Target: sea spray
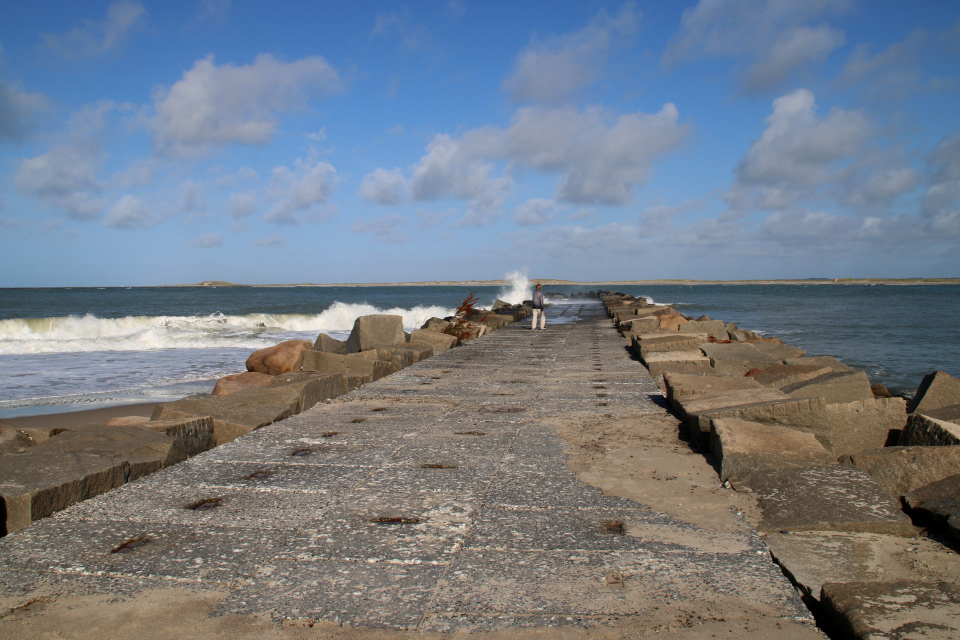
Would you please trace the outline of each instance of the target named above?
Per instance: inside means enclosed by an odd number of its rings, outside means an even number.
[[[509,287],[501,289],[497,298],[511,304],[520,304],[525,300],[530,300],[532,297],[532,288],[526,272],[516,271],[507,275],[506,278],[510,283]]]

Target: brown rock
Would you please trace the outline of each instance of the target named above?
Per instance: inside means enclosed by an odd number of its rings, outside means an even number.
[[[270,375],[275,375],[292,371],[296,371],[300,369],[304,352],[312,350],[314,344],[305,340],[291,340],[255,352],[246,360],[246,367],[248,371],[257,372]]]
[[[765,387],[780,388],[798,382],[811,379],[830,372],[832,368],[815,365],[796,365],[780,364],[764,369],[755,369],[745,374],[752,377]]]
[[[680,326],[681,325],[689,322],[686,318],[681,315],[667,315],[660,317],[660,328],[667,330],[678,331]]]
[[[354,353],[384,345],[395,345],[405,343],[407,338],[403,330],[403,321],[402,316],[396,315],[377,314],[358,317],[355,321],[351,334],[346,343],[346,353]]]
[[[453,336],[428,330],[421,329],[415,330],[410,334],[410,342],[422,342],[430,345],[435,353],[437,353],[448,350],[457,345],[457,339]]]
[[[335,339],[321,332],[314,344],[313,350],[323,352],[339,354],[346,354],[346,342]]]
[[[22,451],[36,444],[34,440],[26,434],[6,424],[0,423],[0,454],[14,453]]]
[[[240,374],[226,376],[218,381],[212,391],[212,395],[217,396],[224,396],[248,388],[264,386],[270,384],[273,380],[274,376],[254,371],[248,371]]]

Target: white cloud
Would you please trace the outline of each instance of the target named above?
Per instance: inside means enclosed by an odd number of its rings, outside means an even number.
[[[201,184],[193,180],[186,180],[180,187],[180,202],[178,210],[180,213],[206,211],[206,206],[203,200],[204,190]]]
[[[777,85],[797,68],[824,60],[829,53],[843,45],[845,33],[826,24],[812,25],[808,23],[830,13],[840,14],[853,5],[853,0],[807,0],[803,2],[756,0],[701,0],[697,5],[684,11],[679,31],[670,42],[664,54],[664,63],[673,64],[702,57],[739,57],[754,61],[745,78],[748,90],[764,90]]]
[[[253,246],[262,247],[285,246],[286,242],[285,238],[279,234],[273,234],[267,237],[254,240]]]
[[[231,215],[235,218],[240,218],[254,214],[257,210],[259,205],[259,198],[255,192],[250,190],[243,192],[230,194],[229,205]]]
[[[0,140],[6,138],[14,140],[21,139],[30,127],[30,120],[33,113],[48,107],[48,103],[45,97],[40,94],[26,93],[20,85],[7,83],[0,77]]]
[[[557,212],[557,204],[552,200],[540,198],[535,198],[529,200],[518,207],[514,212],[513,219],[515,223],[525,226],[541,225],[556,218]]]
[[[159,223],[159,218],[151,214],[145,203],[137,197],[130,195],[123,195],[107,212],[103,224],[108,227],[126,229],[135,229],[151,227]]]
[[[936,233],[960,238],[960,133],[956,132],[943,139],[929,155],[928,162],[931,172],[929,182],[922,199],[922,215],[927,228]]]
[[[193,246],[201,248],[213,248],[222,246],[224,243],[223,235],[219,232],[213,232],[200,235],[193,243]]]
[[[13,184],[20,192],[38,199],[46,205],[61,209],[69,219],[88,220],[98,217],[103,210],[104,204],[100,197],[102,186],[97,177],[101,162],[101,144],[106,118],[119,106],[112,102],[106,101],[89,105],[71,116],[67,131],[46,153],[19,161]]]
[[[249,65],[237,66],[229,64],[217,66],[211,56],[198,61],[170,89],[157,91],[154,97],[156,115],[152,120],[155,147],[162,152],[177,156],[193,156],[203,154],[212,147],[231,144],[262,145],[271,141],[277,126],[276,113],[304,108],[310,95],[325,96],[342,90],[337,72],[321,57],[315,56],[288,63],[281,62],[269,54],[261,54]]]
[[[579,90],[597,79],[611,49],[620,42],[630,39],[635,33],[641,16],[632,3],[626,3],[618,15],[611,17],[603,10],[585,27],[581,30],[540,41],[536,39],[518,55],[511,75],[504,80],[503,87],[519,101],[532,101],[555,104],[568,100],[576,95]]]
[[[41,46],[66,59],[94,57],[105,53],[125,42],[129,35],[143,24],[143,19],[146,13],[145,7],[139,2],[127,0],[117,0],[110,5],[104,19],[100,21],[84,20],[84,25],[62,35],[46,34],[41,35]]]
[[[406,181],[400,169],[388,170],[378,168],[363,177],[358,193],[360,197],[369,202],[387,205],[395,205],[401,203],[403,199],[402,194],[406,187]]]
[[[555,196],[556,200],[575,203],[625,204],[631,200],[633,191],[645,185],[654,161],[675,149],[688,133],[689,126],[678,123],[679,116],[674,104],[666,104],[658,114],[634,113],[618,114],[595,107],[580,111],[572,107],[551,108],[535,106],[518,109],[507,129],[492,127],[470,130],[457,140],[444,133],[435,137],[414,169],[410,184],[411,198],[420,201],[451,197],[468,200],[472,209],[479,212],[499,209],[512,187],[512,180],[506,173],[497,177],[494,162],[501,161],[512,167],[560,174]]]
[[[892,44],[886,49],[874,54],[870,45],[865,43],[859,44],[847,60],[843,72],[837,81],[840,86],[847,87],[857,84],[864,84],[869,92],[876,96],[886,95],[901,96],[918,89],[921,84],[921,75],[917,60],[918,53],[928,42],[928,36],[921,30],[913,30],[903,41]]]
[[[293,171],[284,166],[276,167],[272,173],[273,181],[271,192],[276,200],[265,216],[265,221],[276,224],[297,224],[302,221],[300,214],[313,221],[320,221],[332,215],[330,210],[323,207],[336,187],[338,181],[336,171],[332,165],[322,161],[297,159]]]
[[[764,209],[785,209],[813,194],[821,187],[842,182],[851,176],[850,162],[860,156],[873,131],[868,119],[860,111],[845,111],[836,107],[823,117],[817,115],[814,95],[806,89],[799,89],[773,101],[773,110],[766,120],[767,126],[759,139],[754,141],[746,155],[736,166],[736,184],[727,195],[727,200],[734,208],[753,207]]]
[[[398,213],[392,213],[387,215],[374,218],[368,220],[361,218],[357,219],[352,226],[351,230],[356,233],[364,233],[371,232],[381,241],[400,244],[407,242],[408,237],[401,232],[400,229],[407,226],[407,219]]]
[[[371,38],[378,36],[383,37],[388,37],[395,32],[400,40],[403,49],[416,52],[430,47],[427,29],[424,25],[413,23],[408,9],[402,12],[398,11],[377,14],[374,27],[371,34]]]

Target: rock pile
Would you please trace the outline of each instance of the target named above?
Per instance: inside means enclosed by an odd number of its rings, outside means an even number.
[[[777,561],[821,622],[845,637],[891,637],[907,628],[925,637],[960,637],[960,561],[950,547],[960,545],[960,380],[940,371],[926,375],[910,405],[831,356],[808,357],[804,351],[706,316],[687,318],[670,307],[650,304],[643,298],[600,291],[601,299],[631,352],[649,369],[688,431],[692,446],[714,458],[720,481],[756,497],[758,509],[754,524]],[[905,562],[923,530],[942,539],[943,567],[921,569]]]
[[[246,371],[220,379],[210,394],[200,394],[157,405],[150,420],[144,418],[114,419],[103,425],[85,425],[69,430],[19,430],[0,424],[0,536],[17,530],[72,505],[295,414],[448,349],[530,315],[530,308],[497,301],[492,310],[476,310],[468,318],[430,319],[420,329],[406,334],[400,316],[374,315],[357,318],[348,341],[343,342],[321,333],[315,341],[293,340],[254,352],[246,361]],[[447,333],[454,320],[462,320],[470,330],[457,336]]]

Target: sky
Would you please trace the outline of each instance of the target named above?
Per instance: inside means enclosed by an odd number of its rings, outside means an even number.
[[[532,277],[577,280],[960,277],[960,5],[954,0],[907,3],[897,0],[703,0],[692,2],[429,0],[414,3],[226,0],[0,1],[0,287],[140,286],[221,280],[265,284],[496,279],[518,270]]]

